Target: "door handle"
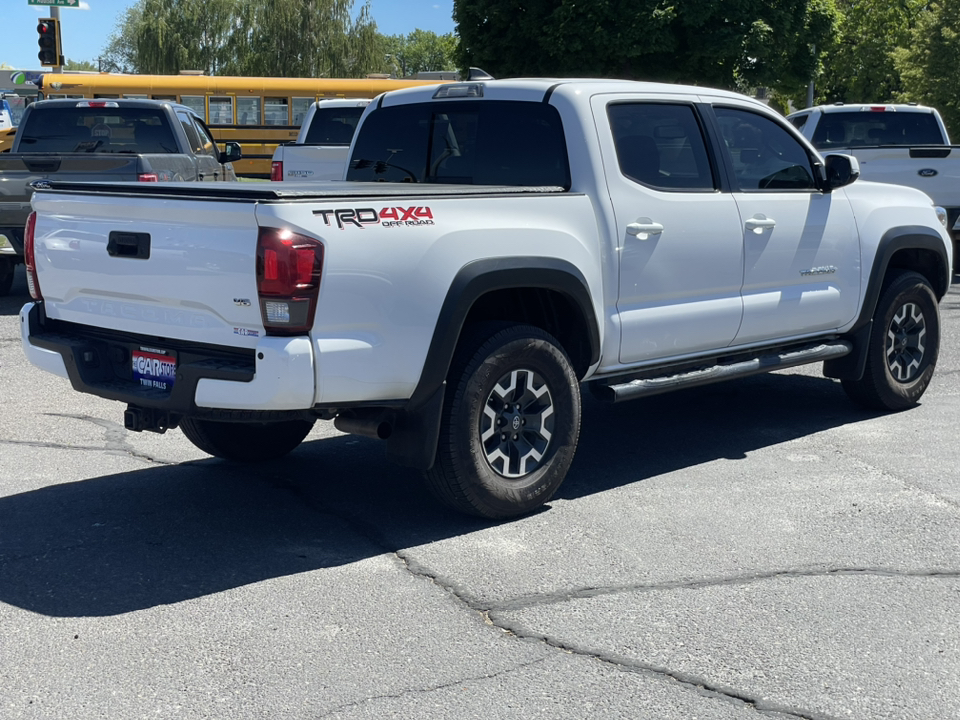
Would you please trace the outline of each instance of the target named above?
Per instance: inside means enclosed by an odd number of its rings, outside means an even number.
[[[662,233],[664,229],[663,225],[652,221],[648,218],[640,218],[637,222],[631,223],[626,226],[627,233],[634,236],[645,235],[640,240],[645,240],[654,235],[658,235]]]
[[[762,233],[764,229],[776,227],[776,221],[760,213],[745,221],[745,227],[749,230],[751,230],[758,234]]]

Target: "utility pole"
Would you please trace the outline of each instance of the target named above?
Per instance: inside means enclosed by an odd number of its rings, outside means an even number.
[[[59,25],[60,15],[60,11],[58,6],[55,5],[50,8],[51,18],[57,21],[57,25]],[[59,55],[57,59],[58,65],[52,69],[52,73],[62,73],[63,71],[62,66],[58,63],[60,63]]]

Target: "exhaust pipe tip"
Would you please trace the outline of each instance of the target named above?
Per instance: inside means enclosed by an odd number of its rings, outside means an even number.
[[[338,414],[334,420],[334,426],[342,432],[386,441],[392,435],[393,427],[391,422],[385,418],[383,412],[379,411],[374,414],[359,414],[352,412]]]

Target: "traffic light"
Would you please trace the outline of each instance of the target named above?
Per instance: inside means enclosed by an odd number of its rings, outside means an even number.
[[[41,18],[37,25],[39,51],[38,57],[42,66],[61,66],[61,45],[59,20],[54,18]]]

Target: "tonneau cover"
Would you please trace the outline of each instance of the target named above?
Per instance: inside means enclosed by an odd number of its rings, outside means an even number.
[[[320,184],[313,182],[161,183],[76,182],[52,180],[49,184],[50,190],[94,193],[100,196],[106,194],[129,195],[151,195],[184,198],[231,200],[241,202],[299,200],[310,200],[327,198],[390,197],[427,196],[431,197],[516,194],[521,193],[563,193],[566,189],[556,186],[493,186],[446,184],[423,184],[331,181]]]

